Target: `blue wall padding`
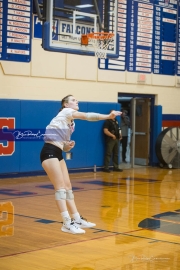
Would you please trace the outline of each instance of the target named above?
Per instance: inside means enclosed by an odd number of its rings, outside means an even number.
[[[20,120],[20,100],[1,99],[0,102],[0,120],[3,118],[15,118],[15,127],[20,128],[21,125]],[[12,155],[8,156],[0,156],[0,173],[4,173],[8,172],[10,173],[19,171],[20,165],[20,155],[21,145],[20,143],[16,143],[15,146],[15,151]],[[0,139],[0,143],[4,144],[3,145],[3,146],[7,146],[7,142],[1,141]]]
[[[162,120],[166,120],[169,121],[167,120],[172,121],[179,121],[180,119],[180,114],[163,114],[162,116]]]
[[[105,150],[104,143],[103,125],[104,121],[92,122],[76,120],[76,124],[75,131],[72,136],[72,139],[76,141],[75,147],[72,151],[72,160],[65,160],[69,169],[81,169],[95,166],[103,166],[104,154]],[[56,116],[61,106],[59,101],[46,101],[24,100],[20,100],[0,99],[0,119],[2,118],[15,117],[15,128],[26,129],[33,129],[37,128],[44,129],[48,125],[52,118]],[[0,173],[11,173],[34,172],[43,170],[39,158],[39,154],[43,145],[43,141],[30,141],[24,142],[15,142],[15,152],[10,156],[0,156]],[[151,159],[153,164],[157,164],[158,160],[155,153],[155,148],[156,140],[162,129],[162,119],[171,120],[179,120],[179,115],[162,115],[162,106],[155,106],[154,108],[152,145],[153,149]],[[88,112],[97,112],[107,114],[111,109],[120,110],[120,104],[117,103],[79,102],[80,111]],[[0,141],[0,143],[5,145],[7,143]],[[66,158],[66,154],[64,153],[64,158]]]
[[[75,120],[76,125],[74,134],[72,135],[72,139],[76,141],[75,147],[72,151],[72,160],[68,160],[66,161],[68,168],[75,169],[88,168],[94,165],[103,166],[104,152],[104,142],[103,125],[104,121],[92,122],[77,120]],[[0,117],[15,117],[16,121],[16,125],[15,128],[26,129],[44,129],[48,125],[52,118],[56,116],[61,106],[59,101],[12,100],[0,100]],[[42,171],[43,170],[40,162],[39,155],[44,141],[22,141],[20,142],[15,142],[15,153],[11,156],[0,156],[0,173],[16,173]],[[80,111],[98,112],[105,114],[109,113],[110,109],[114,109],[118,110],[120,108],[120,104],[116,103],[107,103],[79,102]],[[64,158],[66,158],[66,154],[64,153]]]
[[[155,147],[156,141],[158,137],[162,130],[162,106],[158,105],[160,106],[154,106],[154,113],[153,126],[152,130],[153,134],[152,139],[153,137],[153,146],[152,144],[153,149],[152,153],[153,157],[152,158],[152,162],[154,165],[158,163],[159,162],[157,157],[156,154]]]

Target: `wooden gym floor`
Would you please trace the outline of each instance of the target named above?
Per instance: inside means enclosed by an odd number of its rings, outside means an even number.
[[[85,235],[74,235],[61,232],[62,221],[54,202],[54,192],[51,184],[46,176],[17,178],[11,179],[0,179],[0,270],[7,270],[108,270],[132,270],[136,269],[147,270],[155,269],[171,270],[180,269],[180,169],[171,170],[158,168],[141,167],[134,169],[126,169],[121,173],[114,172],[109,174],[101,172],[70,174],[76,202],[79,212],[90,221],[95,222],[98,226],[86,230]]]

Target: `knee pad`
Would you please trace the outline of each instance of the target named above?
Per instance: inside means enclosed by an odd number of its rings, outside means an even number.
[[[64,189],[58,189],[60,190],[56,190],[55,195],[55,200],[66,200],[66,190]]]
[[[73,191],[71,190],[67,190],[66,193],[67,191],[66,195],[67,193],[66,200],[73,200],[74,198]]]

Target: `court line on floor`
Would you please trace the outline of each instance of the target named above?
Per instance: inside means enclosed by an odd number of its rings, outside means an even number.
[[[72,192],[76,193],[74,192],[79,192],[96,191],[102,190],[105,191],[116,192],[122,194],[127,194],[127,192],[123,192],[122,190],[122,192],[118,190],[117,191],[115,190],[109,190],[110,188],[112,189],[118,187],[116,186],[117,187],[112,186],[112,187],[97,188],[91,189],[75,190]],[[44,196],[51,196],[55,194],[53,193],[49,193],[45,194],[36,194],[32,195],[20,196],[17,195],[17,197],[13,196],[8,198],[1,199],[1,201],[8,200],[15,200],[21,198],[28,198]],[[151,195],[149,194],[145,195],[147,194],[130,193],[128,191],[128,195],[144,196],[145,198],[145,196],[151,198],[158,198],[171,199],[167,197],[157,196]]]
[[[152,241],[148,243],[153,243],[155,241],[171,244],[173,244],[180,245],[180,243],[168,241],[166,240],[160,240],[148,237],[142,236],[138,236],[131,234],[129,234],[129,232],[120,233],[116,232],[105,231],[108,232],[113,233],[113,235],[104,236],[100,237],[98,237],[91,239],[82,240],[75,242],[73,242],[65,244],[58,245],[42,248],[41,248],[34,250],[22,252],[16,253],[11,254],[7,255],[0,256],[0,260],[1,258],[12,257],[17,255],[21,255],[36,252],[38,251],[51,249],[60,247],[69,245],[81,243],[85,242],[92,241],[109,237],[114,237],[116,235],[130,236],[133,237],[140,238]],[[136,229],[138,230],[130,231],[131,233],[134,232],[141,230],[145,230],[143,229]]]

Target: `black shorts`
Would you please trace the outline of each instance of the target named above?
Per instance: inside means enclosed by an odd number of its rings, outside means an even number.
[[[58,147],[54,145],[49,143],[45,143],[41,151],[40,156],[41,164],[44,160],[52,158],[57,158],[60,162],[63,158],[62,153],[62,150]]]

